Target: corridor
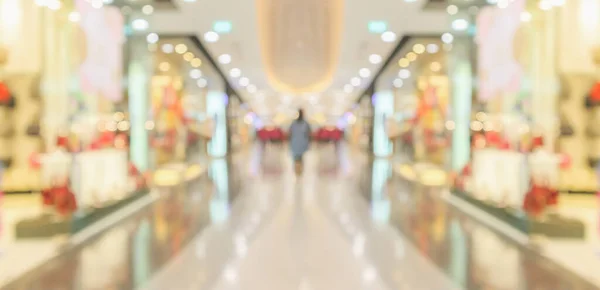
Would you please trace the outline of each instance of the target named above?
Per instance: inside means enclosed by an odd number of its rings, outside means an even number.
[[[443,200],[444,190],[413,184],[396,177],[379,189],[380,170],[373,175],[373,169],[388,161],[372,161],[351,147],[314,146],[307,156],[303,175],[295,175],[286,149],[274,145],[265,149],[257,146],[236,153],[229,161],[213,160],[209,175],[189,183],[167,188],[153,190],[159,197],[157,201],[98,236],[58,257],[3,288],[12,290],[31,289],[145,289],[150,290],[173,289],[249,289],[479,289],[599,289],[538,255],[514,243],[449,205]]]

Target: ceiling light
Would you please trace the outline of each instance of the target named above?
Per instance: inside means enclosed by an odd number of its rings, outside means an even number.
[[[344,86],[344,92],[347,93],[351,93],[354,89],[354,87],[352,85],[348,84]]]
[[[198,79],[202,77],[202,73],[201,70],[197,69],[192,69],[190,72],[190,77],[193,79]]]
[[[454,39],[453,35],[449,33],[444,33],[441,37],[442,41],[447,44],[452,43]]]
[[[367,68],[363,68],[359,70],[359,73],[360,77],[365,78],[367,78],[371,76],[371,71]]]
[[[257,92],[257,87],[254,85],[248,85],[247,88],[248,92],[253,94]]]
[[[447,8],[447,10],[448,14],[453,15],[457,14],[458,12],[458,7],[455,5],[449,5]]]
[[[239,79],[239,85],[243,87],[245,87],[249,85],[250,84],[250,80],[246,77],[243,77]]]
[[[401,88],[403,85],[403,80],[401,79],[395,79],[393,82],[393,86],[397,88]]]
[[[438,62],[432,62],[430,65],[430,69],[434,72],[439,72],[441,69],[441,64]]]
[[[384,33],[387,29],[387,23],[383,21],[370,21],[368,24],[368,30],[372,33],[379,34]]]
[[[426,51],[429,53],[433,54],[438,52],[439,50],[439,46],[436,44],[431,43],[433,44],[428,44],[426,48]]]
[[[163,62],[159,64],[159,70],[163,72],[165,72],[169,71],[170,67],[170,64],[167,62]]]
[[[195,58],[194,54],[190,52],[186,52],[183,57],[185,61],[191,61]]]
[[[227,64],[231,63],[232,60],[231,55],[227,54],[223,54],[218,57],[218,61],[222,64]]]
[[[418,54],[420,54],[424,53],[426,49],[424,45],[422,44],[415,44],[413,47],[413,51]]]
[[[461,19],[455,19],[452,23],[451,25],[454,30],[458,31],[462,31],[466,30],[469,26],[469,22],[465,19]]]
[[[217,21],[213,23],[213,31],[223,34],[230,33],[232,29],[232,23],[229,21]]]
[[[149,24],[147,20],[143,19],[136,19],[131,22],[131,26],[133,30],[140,31],[144,31],[148,29],[149,28]]]
[[[175,51],[179,54],[185,54],[183,53],[187,52],[187,48],[188,49],[186,45],[184,44],[178,44],[177,46],[176,44]]]
[[[199,67],[202,65],[202,61],[198,58],[194,58],[190,63],[192,67],[198,68]]]
[[[151,5],[146,5],[142,7],[142,12],[147,15],[149,15],[153,13],[154,11],[154,7]]]
[[[158,34],[154,33],[149,33],[151,34],[148,34],[146,38],[147,42],[153,44],[158,42],[159,38]]]
[[[398,76],[402,79],[406,79],[410,78],[411,74],[409,70],[407,69],[401,69],[398,74]]]
[[[218,41],[220,37],[219,34],[213,31],[209,31],[204,34],[204,38],[206,42],[213,43],[217,42]]]
[[[406,57],[410,62],[411,60],[411,62],[416,60],[417,58],[417,54],[413,52],[408,52],[410,53],[407,53]]]
[[[356,77],[352,78],[350,82],[351,84],[352,85],[356,87],[361,85],[362,82],[360,78]]]
[[[241,70],[238,68],[234,68],[230,70],[229,75],[234,78],[237,78],[241,76]]]
[[[162,47],[162,51],[167,54],[169,54],[173,52],[174,50],[174,46],[171,44],[164,44]]]
[[[371,54],[369,57],[369,62],[372,64],[378,64],[382,62],[382,57],[380,55],[376,54]]]
[[[387,42],[385,43],[390,43],[395,41],[397,36],[396,35],[395,33],[390,31],[387,31],[383,33],[382,32],[381,37],[382,41]]]
[[[79,12],[74,12],[76,11],[69,13],[68,17],[69,21],[74,22],[79,22],[81,20],[81,16]]]
[[[409,66],[410,65],[410,61],[406,58],[402,58],[398,61],[398,65],[403,68],[405,68]]]
[[[208,81],[206,79],[202,78],[197,80],[197,86],[201,88],[205,88],[208,84]]]

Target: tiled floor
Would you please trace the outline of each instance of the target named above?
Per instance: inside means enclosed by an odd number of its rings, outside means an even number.
[[[145,289],[152,290],[175,289],[245,289],[249,290],[326,289],[405,289],[409,290],[496,289],[518,290],[535,289],[598,289],[548,260],[512,242],[449,205],[440,197],[443,189],[412,184],[397,178],[388,181],[391,166],[387,160],[371,160],[342,146],[337,150],[328,146],[314,147],[305,160],[304,174],[295,176],[287,150],[275,146],[265,150],[258,147],[229,161],[215,160],[209,170],[213,183],[202,180],[178,187],[163,190],[157,202],[96,238],[10,285],[5,289]]]

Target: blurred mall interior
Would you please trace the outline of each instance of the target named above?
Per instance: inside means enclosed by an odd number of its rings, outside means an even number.
[[[600,0],[54,0],[0,0],[0,290],[98,290],[102,289],[195,290],[379,289],[412,290],[589,290],[600,287]],[[299,166],[292,157],[295,132],[289,128],[310,128],[302,138],[311,143]]]

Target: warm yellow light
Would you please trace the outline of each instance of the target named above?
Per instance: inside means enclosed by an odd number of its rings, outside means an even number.
[[[422,44],[415,44],[413,47],[413,51],[418,54],[420,54],[424,53],[426,49],[424,45]]]
[[[398,65],[401,67],[405,68],[409,66],[410,65],[410,61],[408,59],[404,58],[403,58],[399,60]]]
[[[434,72],[439,72],[441,69],[442,68],[440,63],[438,62],[432,62],[430,65],[430,69]]]
[[[417,54],[413,52],[408,52],[410,53],[407,53],[406,57],[410,62],[411,60],[411,62],[416,60],[417,58]]]
[[[184,44],[179,44],[175,47],[175,51],[179,54],[184,54],[188,49],[186,45]]]
[[[195,56],[194,55],[194,54],[190,52],[186,52],[188,53],[185,53],[183,57],[185,61],[189,61],[188,62],[193,60]]]
[[[170,67],[170,64],[167,62],[163,62],[159,64],[159,70],[163,72],[165,72],[169,71]]]
[[[198,58],[194,58],[191,62],[191,66],[196,68],[201,66],[202,65],[202,61]]]

